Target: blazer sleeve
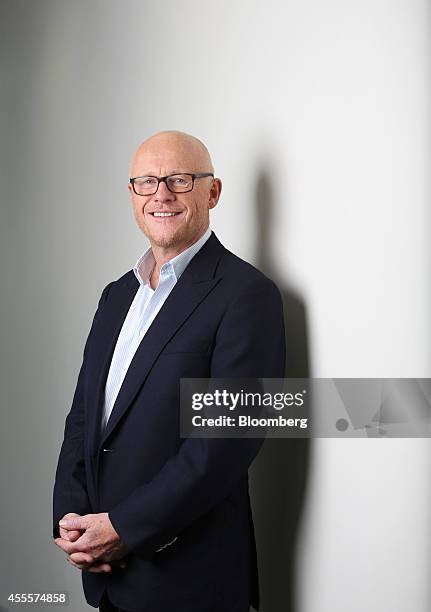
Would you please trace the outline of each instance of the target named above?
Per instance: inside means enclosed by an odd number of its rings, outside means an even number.
[[[53,538],[59,537],[59,530],[58,521],[66,514],[72,512],[82,515],[92,512],[87,494],[84,459],[84,436],[85,406],[84,391],[86,372],[87,349],[94,326],[100,310],[104,303],[112,283],[109,283],[102,292],[98,305],[84,349],[83,358],[71,407],[65,422],[64,435],[56,470],[53,494]]]
[[[176,455],[169,459],[158,474],[149,482],[138,487],[126,499],[109,511],[110,520],[123,541],[135,554],[144,556],[154,551],[161,543],[174,541],[180,532],[224,499],[234,488],[237,482],[245,476],[250,465],[260,448],[264,439],[240,438],[189,438],[184,441]],[[254,281],[233,300],[224,315],[218,329],[211,364],[211,377],[216,378],[283,378],[285,365],[285,341],[283,308],[280,294],[275,284],[264,276]]]

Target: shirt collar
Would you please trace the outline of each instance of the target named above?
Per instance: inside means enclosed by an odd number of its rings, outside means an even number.
[[[188,265],[193,257],[202,247],[209,238],[211,234],[211,229],[209,226],[203,236],[189,247],[173,258],[164,263],[161,268],[161,272],[172,273],[177,281]],[[133,270],[137,279],[141,285],[149,284],[149,279],[156,263],[151,247],[149,247],[139,258],[134,266]]]

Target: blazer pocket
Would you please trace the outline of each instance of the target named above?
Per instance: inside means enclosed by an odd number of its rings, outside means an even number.
[[[207,353],[209,349],[211,342],[206,339],[193,339],[187,340],[185,337],[180,339],[174,339],[167,343],[162,353],[164,354],[181,353]]]

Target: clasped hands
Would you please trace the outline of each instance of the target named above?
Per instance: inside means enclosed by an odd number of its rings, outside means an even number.
[[[54,539],[56,545],[60,547],[67,555],[67,559],[71,564],[79,569],[88,571],[93,573],[110,572],[113,566],[122,568],[126,567],[126,560],[122,558],[127,554],[128,550],[113,527],[107,512],[103,513],[82,515],[74,513],[67,513],[59,522],[59,529],[60,537]]]

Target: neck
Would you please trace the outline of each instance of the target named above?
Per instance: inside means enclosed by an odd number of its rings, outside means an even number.
[[[194,244],[204,235],[208,228],[208,225],[198,234],[188,241],[180,244],[167,247],[160,246],[153,243],[151,243],[151,247],[154,257],[156,263],[150,280],[150,284],[153,289],[158,286],[159,274],[160,270],[163,264],[177,256]]]

